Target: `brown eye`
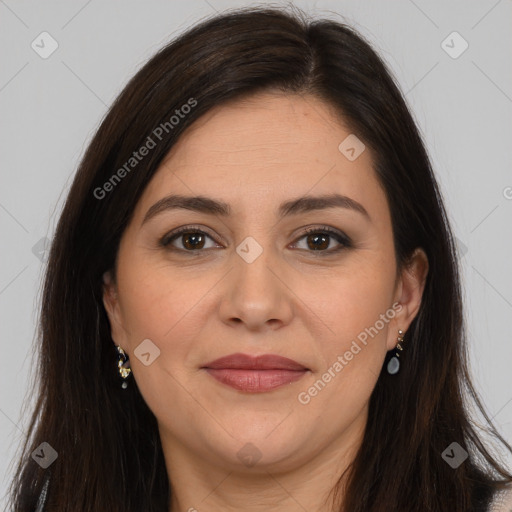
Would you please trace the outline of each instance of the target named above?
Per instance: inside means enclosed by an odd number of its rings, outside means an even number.
[[[307,236],[307,243],[309,248],[313,250],[327,249],[329,245],[330,237],[329,235],[321,234],[312,234]]]
[[[306,239],[306,250],[310,252],[315,251],[326,253],[333,253],[351,246],[350,239],[341,233],[325,226],[324,228],[308,228],[305,233],[299,240]],[[338,247],[328,249],[333,239],[338,243]]]
[[[211,236],[203,231],[192,226],[185,226],[164,236],[160,241],[160,245],[172,251],[194,253],[200,254],[206,252],[202,250],[220,247]],[[328,227],[306,229],[305,233],[299,240],[306,239],[306,247],[298,247],[299,249],[320,254],[331,254],[352,246],[351,241],[348,237],[341,232]],[[338,246],[333,248],[331,246],[333,241],[337,242]],[[208,238],[214,244],[207,247]],[[297,241],[295,245],[299,245]]]
[[[205,236],[200,233],[186,233],[181,235],[184,247],[189,250],[198,249],[203,249],[205,241]]]
[[[207,249],[212,247],[205,247],[207,239],[214,240],[207,234],[200,230],[195,230],[188,228],[182,228],[182,229],[165,236],[160,243],[165,247],[184,251],[195,252],[199,252],[203,249]],[[176,245],[175,242],[179,242],[179,245]]]

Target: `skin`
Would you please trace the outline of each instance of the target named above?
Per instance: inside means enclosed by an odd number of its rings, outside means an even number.
[[[418,311],[428,269],[426,254],[418,248],[409,267],[397,274],[389,206],[374,170],[369,148],[351,162],[337,148],[350,133],[328,105],[314,97],[268,92],[217,107],[194,123],[171,150],[142,195],[133,218],[122,237],[116,264],[116,281],[109,272],[104,275],[104,304],[110,320],[112,340],[129,354],[132,373],[147,404],[157,418],[172,492],[171,512],[192,510],[207,511],[328,511],[332,505],[329,493],[360,445],[367,419],[369,399],[388,351],[397,345],[398,328],[406,332]],[[200,368],[208,362],[237,351],[253,355],[276,354],[293,359],[309,369],[302,379],[269,392],[249,394],[221,384]],[[298,401],[299,392],[307,391],[350,346],[357,335],[374,324],[396,301],[402,308],[374,336],[322,390],[305,405]],[[143,224],[144,215],[154,203],[171,193],[212,197],[230,204],[233,214],[226,218],[183,209],[164,211]],[[281,202],[307,195],[332,194],[334,190],[361,203],[370,215],[370,221],[356,211],[338,207],[297,214],[280,220],[276,213]],[[166,248],[158,245],[161,238],[176,228],[193,224],[207,233],[198,249],[188,250],[190,240],[181,234]],[[303,229],[313,226],[320,235],[324,224],[351,238],[353,247],[345,247],[330,235],[319,251]],[[133,352],[143,339],[151,339],[161,355],[146,367]],[[264,252],[249,264],[235,250],[248,235],[255,239]],[[251,467],[236,455],[249,442],[248,451],[261,458]]]

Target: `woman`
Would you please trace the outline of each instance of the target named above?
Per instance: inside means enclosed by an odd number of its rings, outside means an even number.
[[[347,26],[328,20],[308,21],[302,12],[255,8],[229,12],[199,24],[162,49],[130,81],[103,120],[80,165],[57,228],[48,262],[41,318],[41,388],[23,458],[11,487],[14,511],[187,511],[250,510],[378,512],[510,510],[512,474],[493,457],[472,425],[469,410],[472,401],[481,409],[502,449],[512,450],[485,415],[469,377],[456,249],[438,186],[418,130],[390,73],[369,44]]]

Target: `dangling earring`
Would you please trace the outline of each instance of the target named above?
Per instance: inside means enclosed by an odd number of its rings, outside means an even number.
[[[131,368],[129,366],[125,366],[128,364],[128,357],[124,351],[120,346],[116,346],[119,356],[117,365],[120,376],[124,380],[121,386],[124,390],[128,387],[128,383],[126,380],[129,376],[131,372]]]
[[[400,368],[400,360],[399,362],[400,351],[403,351],[401,344],[404,340],[403,335],[403,331],[399,330],[398,342],[394,350],[393,354],[389,360],[387,364],[387,372],[392,375],[397,374]]]

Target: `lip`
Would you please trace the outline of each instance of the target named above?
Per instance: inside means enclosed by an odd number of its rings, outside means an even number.
[[[269,391],[301,379],[310,370],[292,359],[276,355],[268,354],[257,356],[236,353],[215,360],[203,366],[207,373],[218,381],[240,391],[256,393]]]
[[[212,361],[203,366],[204,368],[215,369],[229,369],[252,370],[291,370],[302,371],[308,369],[294,360],[277,355],[271,354],[266,354],[258,356],[253,356],[241,353],[235,353]]]

